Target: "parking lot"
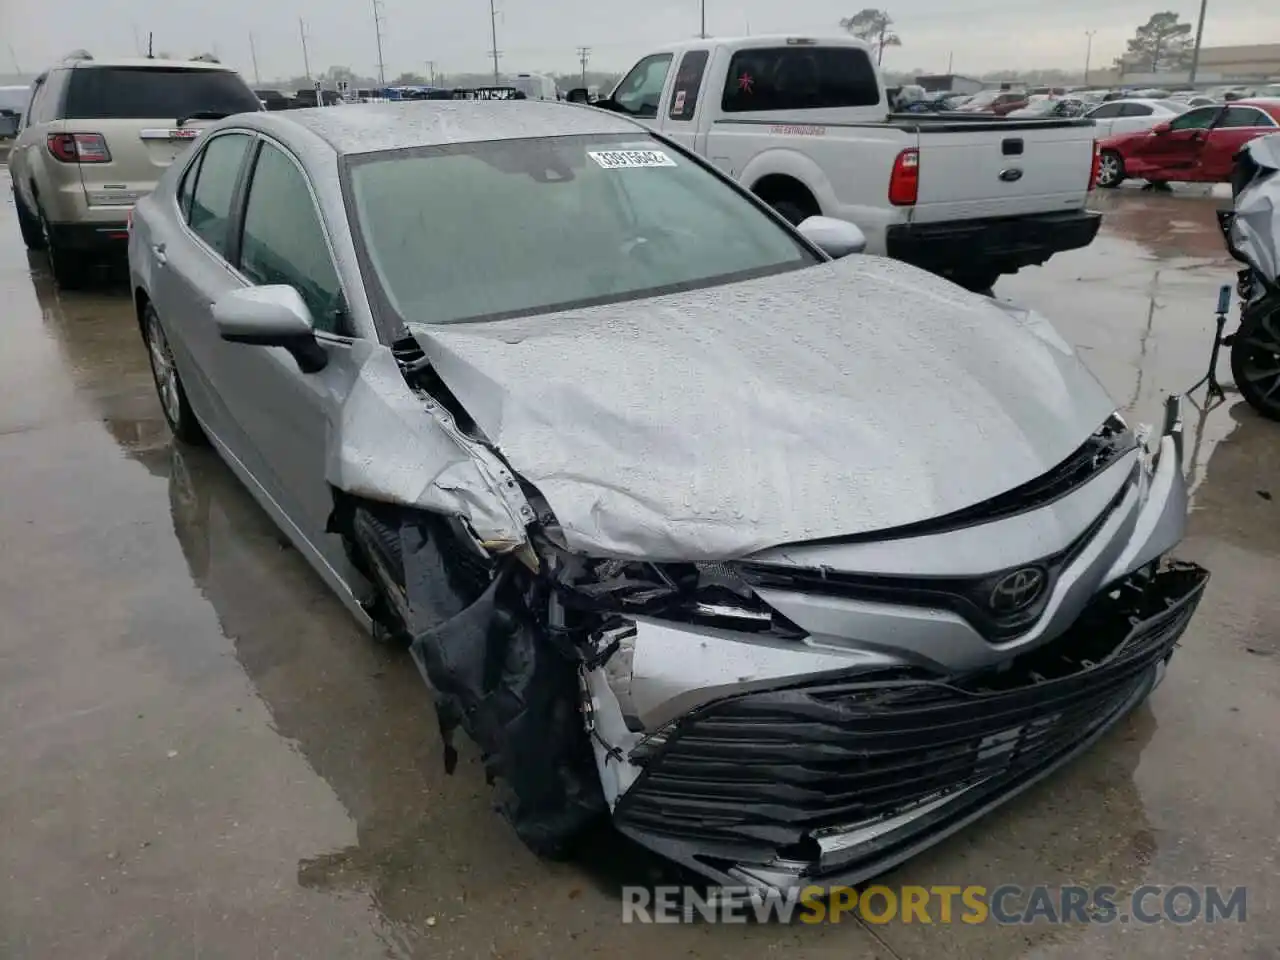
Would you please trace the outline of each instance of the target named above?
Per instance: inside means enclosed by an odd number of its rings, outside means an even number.
[[[1159,691],[1088,755],[883,880],[889,884],[1110,884],[1125,892],[1145,883],[1247,886],[1248,922],[1187,926],[795,925],[621,927],[620,885],[660,880],[666,867],[605,835],[585,862],[547,863],[530,854],[496,813],[474,750],[447,777],[428,695],[410,658],[371,643],[213,453],[174,447],[160,412],[126,287],[116,275],[79,294],[55,291],[42,258],[22,250],[11,203],[0,204],[0,292],[6,344],[0,355],[0,610],[0,956],[17,958],[262,957],[766,957],[790,953],[808,958],[1051,957],[1280,957],[1277,813],[1280,808],[1280,592],[1280,425],[1258,418],[1234,395],[1202,416],[1188,407],[1187,448],[1195,499],[1189,535],[1179,552],[1213,571],[1208,593]],[[1157,423],[1163,396],[1192,384],[1206,367],[1217,287],[1235,279],[1212,214],[1220,201],[1198,189],[1158,195],[1127,188],[1094,197],[1106,220],[1093,245],[1002,281],[995,291],[1049,315],[1133,419]]]

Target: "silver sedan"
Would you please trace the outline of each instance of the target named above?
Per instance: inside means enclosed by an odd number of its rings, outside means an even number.
[[[640,842],[720,882],[775,887],[858,882],[955,830],[1082,750],[1153,690],[1201,595],[1207,573],[1166,558],[1183,533],[1187,506],[1176,401],[1155,437],[1133,429],[1046,320],[890,260],[861,255],[856,227],[816,217],[793,229],[713,167],[626,119],[583,106],[521,101],[390,104],[245,115],[217,123],[136,209],[129,242],[132,289],[165,416],[181,441],[212,444],[330,586],[378,637],[406,645],[433,693],[450,764],[456,729],[478,742],[513,828],[536,851],[562,855],[601,816]]]

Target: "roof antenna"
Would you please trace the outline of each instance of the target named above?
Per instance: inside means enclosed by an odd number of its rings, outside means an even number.
[[[149,31],[148,36],[148,46],[147,59],[154,59],[153,46],[154,33]]]

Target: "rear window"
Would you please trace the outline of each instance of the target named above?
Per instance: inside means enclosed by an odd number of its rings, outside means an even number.
[[[732,56],[721,104],[723,112],[782,111],[867,106],[874,106],[881,101],[875,68],[864,50],[850,47],[785,47],[740,50]]]
[[[81,67],[73,70],[64,113],[65,119],[165,119],[174,121],[203,113],[232,114],[262,109],[259,100],[236,73],[218,70],[148,67]]]

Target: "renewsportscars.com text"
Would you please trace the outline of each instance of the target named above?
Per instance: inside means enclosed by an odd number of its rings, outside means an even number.
[[[952,885],[850,888],[808,887],[785,891],[727,887],[705,891],[679,886],[623,887],[622,916],[623,923],[667,923],[700,922],[727,923],[769,922],[818,924],[857,920],[872,924],[899,923],[934,924],[1125,924],[1246,922],[1247,888],[1239,887],[1176,885],[1143,885],[1126,894],[1113,886],[1016,886]]]

